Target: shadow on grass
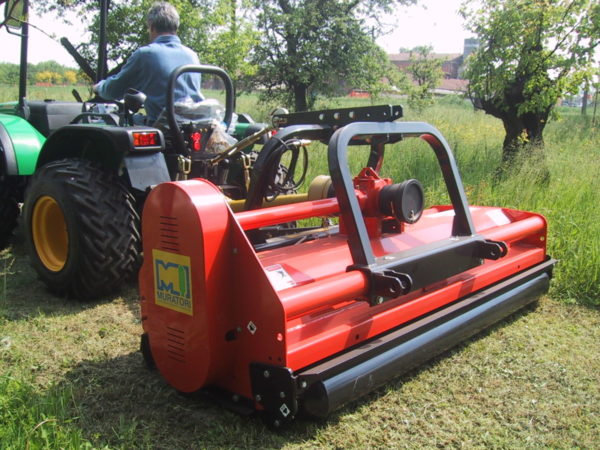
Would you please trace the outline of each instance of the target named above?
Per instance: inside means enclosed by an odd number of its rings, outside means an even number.
[[[159,372],[147,369],[139,351],[112,359],[99,362],[85,361],[67,373],[63,381],[56,385],[48,396],[56,396],[56,392],[68,392],[71,399],[66,416],[74,419],[70,425],[80,430],[83,438],[91,441],[93,445],[126,448],[140,447],[163,448],[213,448],[218,447],[277,448],[294,442],[298,443],[314,437],[315,433],[328,423],[305,419],[298,420],[282,431],[272,431],[265,426],[258,415],[242,416],[229,411],[204,395],[183,396],[178,393],[162,379]]]
[[[111,295],[92,300],[82,300],[58,296],[52,293],[38,277],[34,270],[30,265],[28,255],[24,244],[17,234],[13,239],[12,246],[0,253],[0,316],[10,321],[26,320],[42,316],[50,316],[75,314],[111,302],[120,297],[135,299],[137,304],[137,283],[134,279],[117,292]]]

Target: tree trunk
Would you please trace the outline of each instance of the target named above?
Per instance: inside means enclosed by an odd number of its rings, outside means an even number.
[[[532,113],[528,113],[521,116],[524,124],[527,137],[527,146],[543,149],[544,145],[543,132],[547,123],[549,113],[545,114],[540,113],[536,114]]]
[[[300,83],[294,84],[293,88],[294,102],[296,112],[308,110],[307,95],[308,89],[307,85]]]
[[[527,167],[527,176],[532,177],[539,183],[546,184],[550,178],[550,173],[547,163],[544,148],[543,131],[547,122],[548,114],[538,114],[528,113],[521,116],[506,116],[502,118],[506,134],[503,145],[502,165],[497,169],[497,175],[502,176],[519,167],[523,164]],[[526,157],[526,162],[522,157]]]
[[[543,135],[543,131],[547,122],[548,114],[540,114],[528,113],[521,116],[513,115],[505,115],[502,119],[506,134],[503,144],[503,153],[502,158],[503,162],[509,165],[513,163],[516,156],[523,150],[527,148],[543,150],[544,144]]]
[[[599,86],[596,86],[596,88],[594,100],[594,105],[592,121],[592,127],[594,127],[596,123],[596,116],[598,101],[598,96]]]
[[[502,118],[505,131],[505,137],[503,143],[502,162],[507,165],[511,165],[515,158],[523,147],[523,142],[524,126],[521,120],[516,116],[508,116]]]
[[[586,115],[587,113],[587,107],[589,91],[589,86],[586,82],[585,88],[583,93],[582,102],[581,113],[582,115]]]

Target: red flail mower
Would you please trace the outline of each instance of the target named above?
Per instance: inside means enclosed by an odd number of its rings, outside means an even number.
[[[269,422],[278,427],[303,412],[320,418],[392,378],[420,364],[532,302],[547,291],[555,261],[546,255],[546,220],[538,214],[495,207],[469,207],[453,155],[445,139],[431,124],[393,121],[402,115],[399,106],[388,106],[281,115],[276,117],[281,128],[264,146],[253,167],[248,196],[241,209],[210,182],[200,179],[158,185],[149,195],[143,213],[144,262],[140,275],[143,355],[175,389],[188,393],[201,390],[215,394],[235,410],[262,411]],[[402,160],[401,144],[386,150],[386,146],[415,136],[426,141],[437,157],[452,205],[425,208],[422,184],[413,179],[397,184],[378,175],[385,159]],[[285,152],[292,151],[291,171],[308,140],[328,143],[329,176],[318,176],[305,194],[288,194],[272,199],[272,180]],[[370,145],[369,157],[362,171],[352,177],[347,159],[354,145]],[[311,217],[318,227],[299,227]],[[336,226],[330,218],[340,218]]]

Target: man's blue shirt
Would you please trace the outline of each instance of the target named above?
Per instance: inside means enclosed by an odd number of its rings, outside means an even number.
[[[199,64],[198,56],[190,49],[182,45],[180,39],[175,35],[161,35],[148,45],[140,48],[133,53],[119,73],[99,83],[97,90],[101,97],[107,99],[121,99],[128,88],[134,88],[144,93],[147,97],[145,107],[148,118],[148,123],[154,122],[166,104],[166,94],[169,77],[173,70],[182,65],[189,64]],[[195,103],[204,99],[200,91],[200,75],[195,73],[187,73],[179,76],[175,91],[175,101],[189,96]]]

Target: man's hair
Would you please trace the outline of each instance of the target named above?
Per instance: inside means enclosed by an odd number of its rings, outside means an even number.
[[[147,21],[149,26],[159,33],[175,33],[179,26],[180,20],[178,12],[174,6],[167,2],[154,2],[147,14]]]

